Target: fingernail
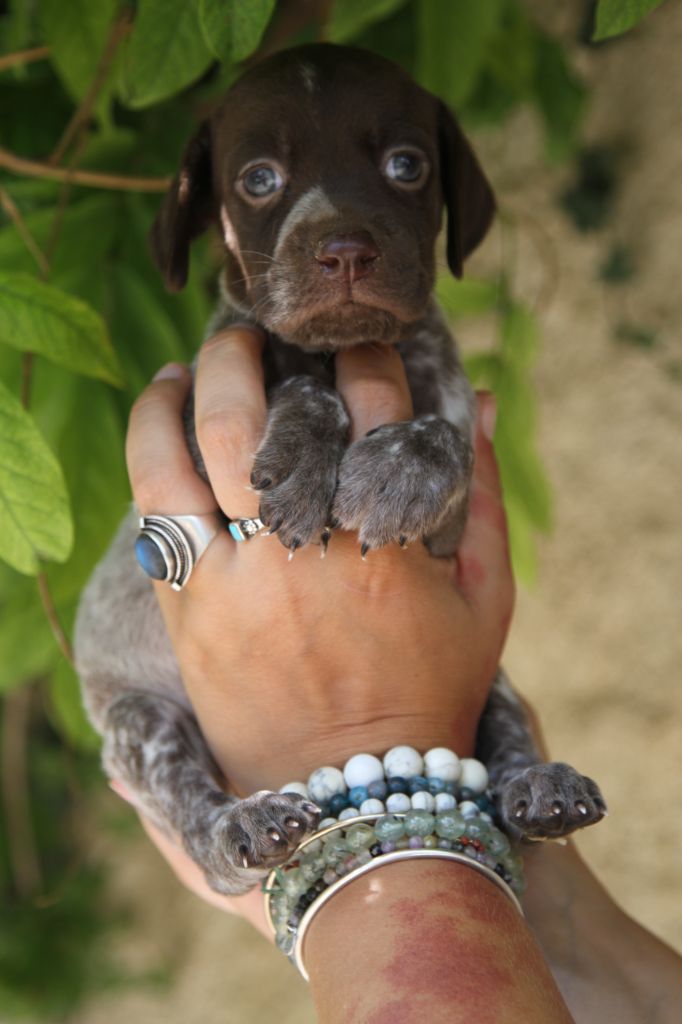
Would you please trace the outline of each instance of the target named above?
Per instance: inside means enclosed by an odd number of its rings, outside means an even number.
[[[175,379],[180,379],[186,375],[187,371],[185,366],[179,363],[169,363],[164,366],[154,375],[153,380],[154,382],[162,380]]]
[[[497,415],[497,404],[494,395],[488,393],[484,400],[481,412],[481,427],[484,434],[491,443],[494,437]]]
[[[249,330],[258,335],[263,336],[263,330],[260,326],[253,322],[236,320],[232,322],[224,328],[225,330],[238,329]]]

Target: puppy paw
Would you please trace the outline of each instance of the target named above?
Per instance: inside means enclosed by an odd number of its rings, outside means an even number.
[[[455,426],[436,416],[424,416],[417,420],[381,426],[350,446],[341,462],[337,489],[331,514],[344,529],[358,531],[363,551],[395,541],[404,544],[430,535],[452,508],[465,500],[473,464],[473,454],[469,443]]]
[[[349,419],[339,395],[310,378],[300,377],[288,381],[279,389],[269,417],[266,435],[256,455],[251,478],[254,488],[260,492],[260,518],[288,549],[293,550],[311,541],[319,540],[329,522],[330,510],[337,482],[338,466],[343,454],[349,429]]]
[[[307,834],[315,830],[320,820],[320,809],[308,799],[294,793],[280,794],[267,791],[262,791],[236,803],[229,813],[229,822],[221,839],[232,866],[242,869],[268,870],[286,860]]]
[[[501,788],[497,796],[497,806],[504,825],[511,836],[518,839],[537,840],[565,836],[576,830],[598,822],[607,814],[606,804],[596,783],[589,778],[581,775],[566,763],[548,763],[529,767]]]

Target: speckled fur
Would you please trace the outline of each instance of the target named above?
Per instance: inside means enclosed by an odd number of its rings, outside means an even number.
[[[472,436],[474,401],[449,330],[430,296],[435,276],[434,247],[445,203],[448,211],[448,262],[454,274],[485,234],[495,211],[492,193],[465,138],[444,106],[384,59],[352,49],[316,45],[284,52],[249,71],[231,90],[223,105],[190,143],[153,230],[154,254],[170,288],[181,288],[187,277],[190,241],[213,222],[222,227],[227,265],[221,302],[207,332],[245,318],[265,328],[264,368],[269,400],[268,426],[253,465],[253,484],[261,495],[261,515],[288,548],[330,537],[329,525],[356,530],[364,550],[396,541],[423,540],[435,556],[454,553],[465,523],[473,461]],[[103,764],[110,777],[123,783],[137,806],[170,835],[178,836],[214,888],[225,893],[244,892],[272,865],[282,861],[319,819],[316,807],[298,796],[262,792],[240,801],[230,795],[197,727],[150,583],[132,557],[137,524],[131,512],[82,596],[75,633],[77,663],[89,716],[104,738]],[[595,785],[565,765],[541,765],[520,704],[501,675],[496,682],[480,726],[479,753],[488,764],[501,815],[515,836],[531,838],[562,834],[598,819],[606,809]],[[384,426],[349,445],[349,414],[334,387],[334,352],[360,340],[395,343],[404,362],[414,405],[414,420]],[[290,170],[289,186],[265,219],[244,213],[233,188],[243,143],[270,133],[273,149],[289,134],[279,162],[292,150],[305,155]],[[412,199],[387,186],[367,156],[367,140],[379,140],[391,124],[412,123],[432,165],[430,179]],[[339,282],[326,280],[314,255],[327,239],[360,232],[370,234],[379,254],[370,273],[352,284],[352,303]],[[187,441],[199,471],[205,475],[189,402],[186,412]]]

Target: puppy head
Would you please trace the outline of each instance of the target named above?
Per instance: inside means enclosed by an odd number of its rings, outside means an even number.
[[[282,338],[307,349],[336,349],[362,341],[394,342],[424,313],[434,281],[434,248],[445,205],[448,214],[447,255],[450,269],[459,278],[465,257],[479,244],[490,226],[495,207],[492,192],[469,145],[446,107],[391,62],[361,50],[322,44],[283,51],[247,72],[233,87],[218,110],[191,141],[152,230],[152,251],[170,289],[178,290],[187,280],[190,242],[212,222],[218,224],[227,250],[226,284],[233,304]]]

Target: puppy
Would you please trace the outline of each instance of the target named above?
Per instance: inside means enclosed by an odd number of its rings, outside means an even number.
[[[494,196],[475,156],[448,109],[400,69],[377,55],[344,47],[315,44],[282,52],[245,73],[189,145],[152,231],[152,252],[171,290],[186,283],[191,240],[215,223],[225,242],[224,297],[208,333],[239,319],[260,324],[267,331],[264,362],[270,404],[266,432],[255,459],[252,482],[261,495],[260,517],[290,550],[311,542],[328,542],[332,527],[358,531],[362,552],[390,543],[423,540],[435,556],[454,552],[465,522],[472,465],[473,398],[448,329],[431,296],[435,275],[434,249],[445,206],[447,213],[447,261],[454,276],[461,277],[464,260],[485,236],[495,212]],[[76,628],[77,661],[90,718],[104,738],[103,759],[107,774],[122,780],[146,814],[160,827],[177,833],[213,888],[226,894],[245,891],[317,824],[318,808],[296,794],[259,793],[241,801],[227,794],[193,716],[150,584],[132,559],[138,521],[131,513],[83,595]],[[532,743],[523,708],[500,672],[480,724],[477,755],[486,762],[503,825],[517,838],[537,839],[562,835],[602,818],[606,808],[597,786],[565,764],[543,764]],[[334,386],[333,352],[366,340],[394,344],[404,360],[414,405],[413,421],[386,425],[349,445],[349,416]],[[187,439],[203,472],[190,415]]]

